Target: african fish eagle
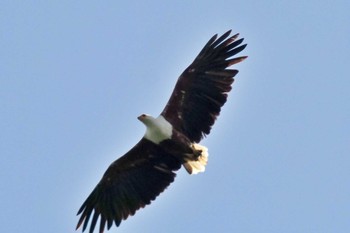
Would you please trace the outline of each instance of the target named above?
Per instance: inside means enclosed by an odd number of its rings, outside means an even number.
[[[142,114],[138,118],[146,127],[146,132],[142,139],[129,151],[110,165],[100,181],[78,211],[78,215],[81,215],[77,225],[77,230],[82,224],[82,232],[88,227],[90,219],[90,233],[94,231],[98,218],[100,218],[99,232],[103,233],[106,226],[108,231],[114,223],[118,227],[122,220],[126,220],[130,215],[134,215],[137,210],[149,204],[174,181],[177,171],[183,166],[189,174],[196,174],[204,171],[208,158],[207,148],[198,144],[204,136],[208,135],[227,98],[227,93],[231,90],[231,86],[238,71],[229,67],[244,60],[246,56],[231,58],[246,48],[246,44],[242,45],[243,38],[237,40],[238,34],[230,36],[231,30],[218,38],[215,34],[207,43],[193,62],[181,75],[166,106],[159,116],[155,118],[146,114]]]

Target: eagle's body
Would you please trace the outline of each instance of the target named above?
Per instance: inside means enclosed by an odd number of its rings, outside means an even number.
[[[78,211],[81,216],[77,228],[83,223],[83,231],[87,228],[91,216],[90,233],[92,233],[96,225],[98,218],[100,218],[100,233],[104,231],[106,225],[108,230],[114,222],[117,226],[129,216],[155,199],[174,179],[177,171],[183,165],[189,174],[194,174],[204,171],[208,156],[206,147],[197,144],[204,136],[210,133],[211,128],[220,112],[221,108],[227,100],[227,93],[231,90],[231,86],[238,71],[226,68],[245,59],[246,57],[230,58],[244,49],[246,45],[240,45],[244,39],[236,40],[239,34],[229,37],[229,31],[217,39],[217,35],[211,38],[191,65],[181,75],[165,108],[157,118],[144,114],[137,118],[146,125],[146,132],[144,136],[131,150],[111,164],[96,187]]]
[[[156,118],[145,114],[142,115],[137,118],[144,123],[147,127],[144,139],[152,142],[156,144],[160,147],[166,152],[170,154],[175,158],[176,158],[182,163],[189,174],[196,174],[199,172],[204,172],[207,161],[208,154],[207,153],[207,148],[196,143],[192,143],[190,139],[187,138],[187,136],[173,128],[171,124],[161,115]]]

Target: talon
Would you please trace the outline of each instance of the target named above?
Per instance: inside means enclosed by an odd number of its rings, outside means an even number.
[[[202,154],[202,150],[194,150],[193,154],[196,160],[198,160],[198,159],[201,155]]]

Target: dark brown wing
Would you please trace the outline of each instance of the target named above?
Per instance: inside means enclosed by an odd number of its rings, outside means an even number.
[[[208,42],[190,66],[182,73],[177,82],[173,92],[165,108],[161,114],[178,130],[185,134],[191,141],[198,142],[203,138],[203,136],[210,133],[211,128],[220,112],[221,108],[227,100],[227,93],[231,90],[231,86],[234,80],[233,78],[239,71],[227,68],[234,64],[240,62],[246,58],[245,56],[234,58],[231,57],[245,49],[246,45],[238,46],[242,43],[243,39],[236,40],[239,34],[229,37],[231,31],[229,31],[217,39],[217,35],[213,36]]]
[[[91,217],[90,228],[89,232],[92,233],[100,217],[99,233],[103,233],[106,225],[109,230],[113,223],[117,226],[130,215],[134,215],[137,210],[144,207],[149,204],[174,181],[176,174],[173,172],[181,168],[181,163],[173,157],[166,153],[159,147],[146,139],[142,139],[138,144],[122,157],[111,164],[98,184],[80,208],[78,212],[81,216],[77,225],[77,230],[83,223],[83,232],[87,228]]]

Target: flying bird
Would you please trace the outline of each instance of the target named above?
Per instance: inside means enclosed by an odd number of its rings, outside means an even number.
[[[76,228],[82,227],[82,231],[87,230],[90,221],[89,233],[92,233],[99,219],[99,232],[103,233],[105,229],[109,230],[113,224],[119,226],[122,221],[135,214],[137,210],[149,204],[174,181],[177,171],[183,166],[189,174],[196,174],[204,171],[208,158],[208,151],[206,147],[198,144],[204,136],[209,134],[214,123],[227,99],[228,92],[232,89],[233,78],[239,71],[235,69],[227,69],[231,66],[244,60],[247,56],[233,57],[245,48],[246,44],[242,44],[244,38],[238,39],[239,34],[231,35],[231,30],[218,37],[217,33],[210,39],[190,66],[180,75],[170,98],[162,113],[156,118],[146,114],[142,114],[138,118],[146,127],[145,136],[129,151],[110,165],[97,185],[82,205],[77,215],[81,215]]]

